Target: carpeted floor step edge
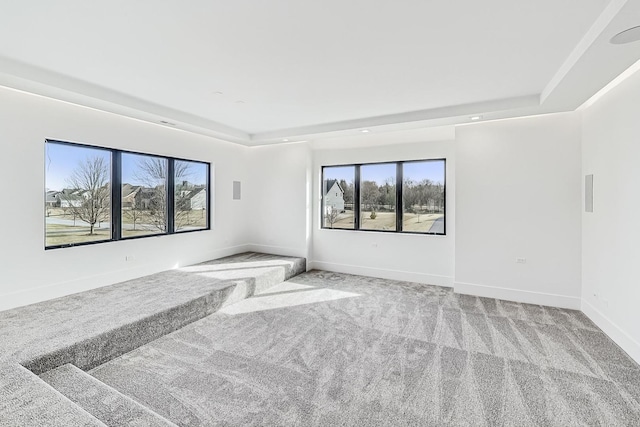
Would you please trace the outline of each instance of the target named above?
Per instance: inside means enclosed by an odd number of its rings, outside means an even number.
[[[238,284],[235,280],[229,283],[227,287],[216,289],[209,293],[176,306],[161,311],[94,336],[28,361],[22,361],[22,365],[38,375],[55,368],[69,363],[84,369],[90,369],[112,359],[205,317],[219,310]]]
[[[176,427],[175,424],[148,408],[97,379],[71,364],[67,364],[42,374],[40,378],[92,416],[107,425],[114,426],[135,425]]]
[[[32,360],[22,361],[23,365],[38,375],[66,364],[72,364],[86,370],[91,369],[205,317],[224,307],[250,297],[280,283],[288,277],[293,277],[306,269],[306,260],[303,258],[296,261],[292,267],[282,266],[284,274],[273,274],[274,270],[267,270],[262,274],[224,281],[228,286],[211,291],[207,294],[133,322],[125,324],[97,335],[75,343],[72,345],[38,357]]]

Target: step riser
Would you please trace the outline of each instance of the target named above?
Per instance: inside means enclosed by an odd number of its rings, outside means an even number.
[[[109,426],[136,425],[177,427],[161,416],[74,366],[68,364],[41,375],[41,379],[46,382],[92,416]]]

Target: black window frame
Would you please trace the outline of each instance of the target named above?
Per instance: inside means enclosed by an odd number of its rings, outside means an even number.
[[[83,143],[71,142],[52,139],[45,139],[45,148],[48,143],[107,151],[111,154],[111,173],[110,186],[111,208],[111,238],[102,240],[46,246],[46,215],[44,215],[45,225],[45,250],[100,244],[118,241],[128,241],[132,240],[207,231],[211,229],[211,162],[182,158],[151,153],[105,147]],[[122,232],[122,153],[161,158],[167,160],[166,199],[166,209],[167,221],[166,232],[147,235],[123,237]],[[174,165],[176,161],[197,163],[206,165],[206,189],[207,193],[206,206],[206,227],[192,230],[182,230],[178,231],[174,230],[175,206],[174,200],[175,189]]]
[[[433,236],[447,236],[447,209],[446,205],[447,193],[446,184],[447,162],[447,158],[430,158],[426,159],[418,159],[387,161],[359,163],[321,165],[320,188],[320,228],[324,230],[335,230],[351,232],[353,231],[360,232],[388,233],[407,234]],[[444,162],[443,191],[444,195],[443,202],[443,233],[432,232],[402,231],[404,210],[403,201],[403,178],[404,172],[403,165],[406,163],[417,163],[420,162]],[[396,164],[396,230],[383,230],[361,229],[360,224],[361,198],[360,196],[361,176],[361,166],[381,165],[384,164]],[[325,168],[333,168],[335,167],[354,167],[354,228],[336,228],[325,226],[324,217],[324,206],[325,196],[323,191],[325,178]]]

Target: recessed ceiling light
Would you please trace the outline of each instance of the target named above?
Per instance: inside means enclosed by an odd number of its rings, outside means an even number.
[[[367,133],[371,132],[367,129],[363,129],[359,131],[362,133]]]
[[[615,35],[610,41],[613,44],[624,44],[631,43],[636,41],[640,41],[640,26],[635,26],[637,27],[630,28]]]
[[[281,141],[286,142],[290,141],[288,140],[290,139],[285,138]]]
[[[483,117],[481,116],[472,116],[471,118],[470,116],[470,120],[475,121],[479,120]]]

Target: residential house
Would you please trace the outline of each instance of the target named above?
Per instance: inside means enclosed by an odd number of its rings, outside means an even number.
[[[326,180],[324,184],[324,189],[325,211],[326,209],[325,215],[331,213],[332,210],[337,210],[338,212],[342,212],[345,210],[344,197],[344,190],[338,181],[334,179],[330,180]]]

